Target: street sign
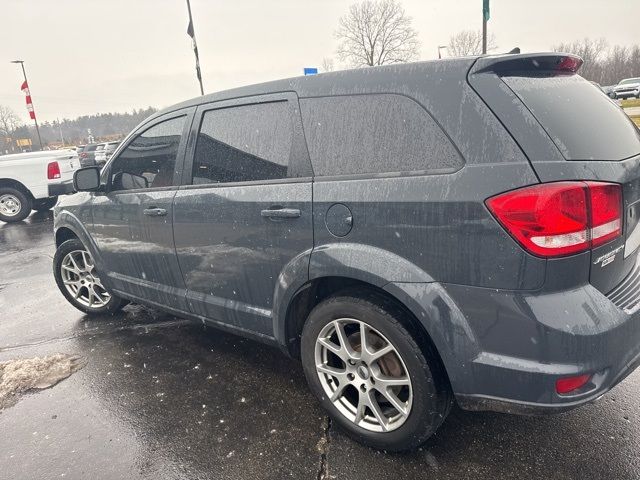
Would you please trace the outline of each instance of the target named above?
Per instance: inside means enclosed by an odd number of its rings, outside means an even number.
[[[32,144],[32,143],[31,139],[27,139],[29,138],[25,139],[18,139],[17,138],[16,143],[18,147],[22,147],[31,146]]]
[[[305,67],[304,70],[304,74],[305,76],[309,75],[313,75],[318,74],[318,68],[314,67]]]
[[[483,17],[485,22],[489,20],[490,18],[490,8],[489,1],[491,0],[483,0]]]

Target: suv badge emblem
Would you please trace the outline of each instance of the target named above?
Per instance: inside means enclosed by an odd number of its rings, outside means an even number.
[[[624,245],[620,245],[620,246],[609,252],[599,257],[594,261],[594,266],[601,262],[601,268],[613,262],[615,259],[617,253],[624,249]]]

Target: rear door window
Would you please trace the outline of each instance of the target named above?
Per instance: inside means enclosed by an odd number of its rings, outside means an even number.
[[[347,174],[365,174],[433,170],[456,170],[462,166],[462,159],[455,148],[439,126],[421,105],[406,96],[391,94],[369,94],[361,95],[308,98],[300,100],[304,129],[315,175],[323,176]]]
[[[203,116],[197,142],[193,168],[193,184],[223,183],[283,179],[289,176],[288,170],[293,138],[292,119],[287,101],[238,106],[206,111]]]
[[[640,133],[625,113],[595,86],[578,75],[565,75],[551,74],[544,76],[503,76],[503,80],[530,110],[567,160],[593,160],[618,161],[640,154]]]

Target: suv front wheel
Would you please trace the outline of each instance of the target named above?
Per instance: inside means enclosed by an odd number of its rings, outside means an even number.
[[[334,420],[354,439],[375,448],[392,451],[397,451],[415,448],[427,440],[444,421],[452,405],[452,396],[435,353],[427,346],[420,347],[400,321],[403,312],[385,299],[372,296],[361,297],[342,295],[327,299],[314,308],[304,326],[301,343],[302,362],[306,377],[311,389]]]
[[[71,239],[62,243],[55,252],[53,264],[55,280],[60,290],[67,300],[75,307],[85,313],[92,314],[113,314],[126,304],[123,300],[107,291],[99,277],[92,256],[78,239]]]

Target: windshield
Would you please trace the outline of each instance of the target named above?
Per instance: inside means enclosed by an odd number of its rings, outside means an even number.
[[[640,78],[630,78],[632,79],[627,79],[620,82],[619,85],[624,85],[631,84],[640,83]]]
[[[501,78],[516,94],[531,111],[567,160],[600,160],[619,161],[640,154],[640,133],[621,108],[604,95],[593,85],[578,75],[549,75],[545,76],[506,76]]]

